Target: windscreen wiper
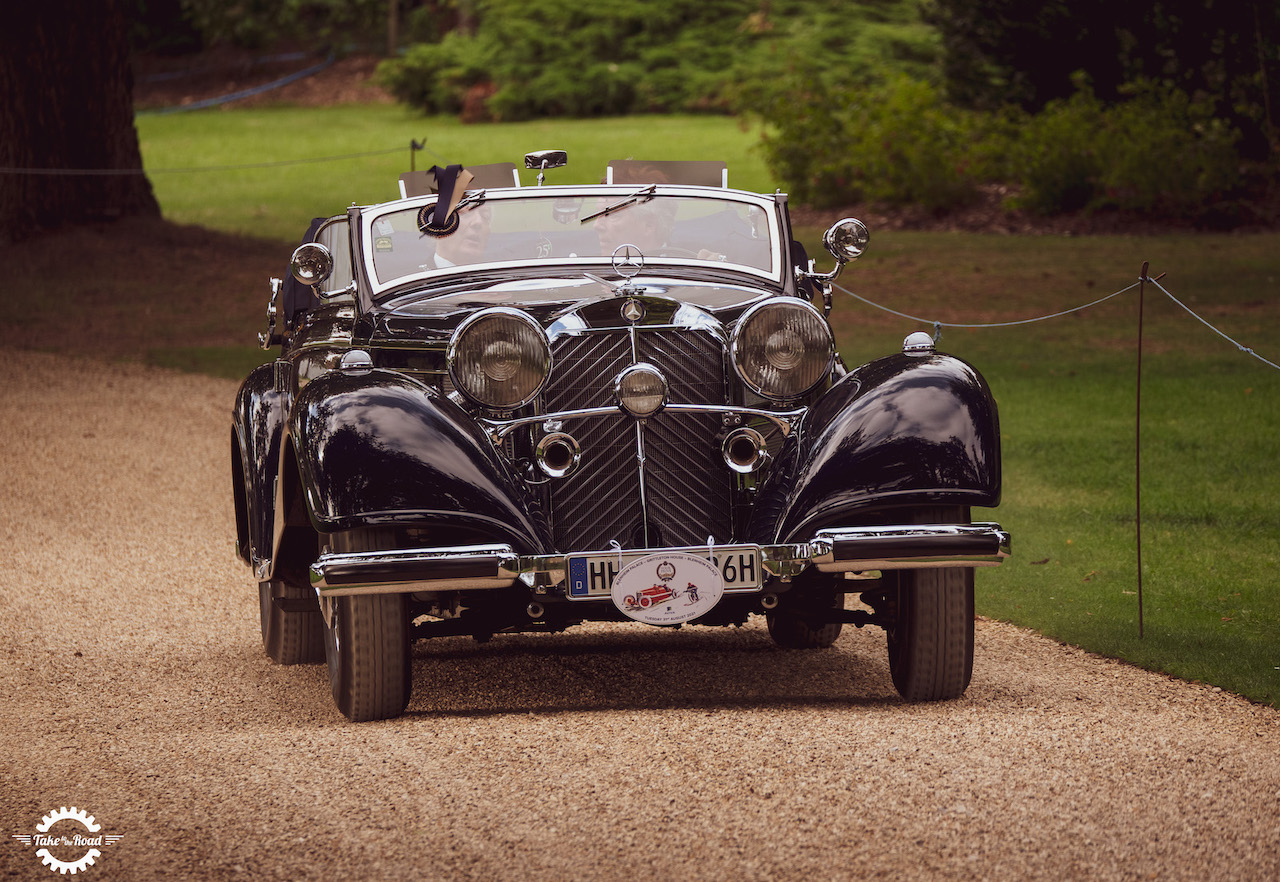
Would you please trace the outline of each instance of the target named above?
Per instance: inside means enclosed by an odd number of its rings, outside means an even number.
[[[640,202],[646,202],[653,198],[656,190],[656,184],[652,184],[637,191],[617,202],[607,207],[580,219],[580,223],[584,224],[601,216],[607,215]]]

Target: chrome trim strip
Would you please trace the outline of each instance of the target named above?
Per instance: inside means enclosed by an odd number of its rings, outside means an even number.
[[[650,541],[649,522],[650,522],[646,489],[644,426],[642,420],[637,420],[635,424],[636,446],[636,457],[638,473],[639,502],[644,546],[648,546]]]
[[[422,591],[489,590],[512,587],[519,581],[540,594],[565,580],[566,554],[521,556],[505,543],[447,548],[406,549],[322,554],[309,570],[312,584],[320,598],[353,594],[410,593]],[[968,525],[899,525],[822,529],[808,542],[760,546],[762,567],[775,578],[790,579],[811,566],[824,573],[856,573],[878,570],[997,566],[1010,555],[1011,535],[994,522]],[[608,555],[618,550],[599,550],[585,553]],[[713,553],[719,545],[697,549]],[[673,549],[644,549],[650,553]]]
[[[495,442],[500,442],[512,432],[523,426],[549,421],[606,416],[628,415],[617,405],[554,412],[506,420],[479,418]],[[668,413],[717,413],[762,418],[774,424],[785,437],[792,431],[793,423],[806,413],[807,407],[780,412],[742,406],[668,403],[662,410]]]

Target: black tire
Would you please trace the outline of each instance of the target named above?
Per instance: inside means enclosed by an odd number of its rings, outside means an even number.
[[[901,696],[908,701],[933,701],[954,699],[963,695],[971,680],[974,643],[974,576],[972,568],[945,568],[939,569],[905,570],[886,575],[886,581],[896,582],[896,621],[887,631],[889,664],[894,686]],[[969,523],[968,509],[936,508],[916,511],[910,523]]]
[[[259,582],[260,621],[263,643],[266,654],[275,663],[284,665],[311,664],[325,661],[324,625],[313,590],[295,586],[281,580]]]
[[[324,599],[329,624],[324,630],[324,643],[333,697],[339,710],[353,722],[395,718],[402,714],[409,701],[412,686],[408,597],[397,593],[333,597]],[[334,536],[335,550],[345,552],[396,548],[394,531],[367,529]]]
[[[964,694],[971,679],[974,639],[973,570],[968,568],[958,569],[903,570],[898,577],[898,618],[888,633],[889,665],[895,687],[901,696],[908,701],[930,701],[954,699]]]
[[[789,649],[823,649],[831,647],[842,632],[842,622],[819,624],[813,618],[829,608],[844,608],[844,594],[835,594],[816,603],[810,601],[808,605],[812,613],[807,616],[804,608],[790,609],[784,606],[766,613],[766,623],[770,636],[779,647]]]
[[[326,600],[331,610],[331,625],[325,629],[325,648],[333,696],[338,709],[353,722],[395,718],[403,713],[411,694],[411,674],[407,598],[402,594],[340,596]]]

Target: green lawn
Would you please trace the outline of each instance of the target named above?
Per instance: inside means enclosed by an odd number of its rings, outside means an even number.
[[[1097,307],[1041,323],[998,329],[944,329],[940,347],[972,362],[988,377],[1001,408],[1005,477],[1004,504],[985,514],[1012,529],[1015,555],[1005,566],[978,574],[978,610],[1090,649],[1185,678],[1203,680],[1280,707],[1280,593],[1273,587],[1280,568],[1280,373],[1218,338],[1150,287],[1145,296],[1142,446],[1144,636],[1139,639],[1135,504],[1135,379],[1138,292],[1132,291]],[[529,149],[567,148],[571,166],[550,174],[553,183],[597,180],[609,158],[721,158],[729,161],[731,185],[767,191],[775,187],[754,148],[758,135],[723,117],[665,117],[466,126],[449,119],[424,119],[394,107],[217,111],[138,119],[144,156],[167,218],[285,241],[294,241],[310,217],[395,196],[395,177],[408,167],[408,141],[428,139],[417,167],[446,162],[517,161]],[[839,279],[840,284],[888,307],[932,320],[974,325],[1040,316],[1084,304],[1135,282],[1144,260],[1170,291],[1221,329],[1273,361],[1280,361],[1280,235],[1178,235],[1143,237],[1023,237],[873,231],[871,250]],[[894,349],[918,324],[877,310],[838,292],[833,323],[846,358],[857,363]],[[405,150],[379,157],[226,172],[159,172],[164,168],[235,165],[393,149]],[[169,363],[217,371],[235,352],[193,353],[176,348],[158,355]],[[820,231],[805,230],[812,255]]]
[[[522,169],[524,153],[551,148],[568,150],[569,165],[547,173],[547,183],[575,184],[602,180],[609,160],[633,158],[720,159],[729,163],[731,186],[764,192],[776,187],[755,146],[758,136],[725,116],[654,116],[596,120],[535,121],[497,125],[464,125],[451,117],[425,117],[398,106],[372,105],[312,109],[281,107],[139,116],[137,122],[145,165],[167,219],[181,223],[197,224],[260,237],[292,241],[301,236],[313,216],[337,214],[354,201],[363,205],[398,198],[398,176],[414,162],[419,169],[435,165],[513,162],[521,169],[522,185],[536,184],[536,172]],[[410,141],[426,144],[411,161]],[[331,157],[352,157],[324,162],[296,162]]]
[[[1272,589],[1280,552],[1280,372],[1235,349],[1149,285],[1144,301],[1141,474],[1144,636],[1139,637],[1137,559],[1137,333],[1139,293],[1136,289],[1088,310],[1039,323],[1003,328],[945,328],[939,345],[981,368],[1000,403],[1005,473],[1003,503],[997,510],[974,515],[998,520],[1013,532],[1015,556],[1001,568],[978,572],[978,611],[1021,624],[1082,647],[1190,679],[1207,681],[1267,703],[1280,704],[1280,594]],[[920,317],[961,324],[995,323],[1047,315],[1090,302],[1136,282],[1143,260],[1150,260],[1152,274],[1168,271],[1163,286],[1220,329],[1272,361],[1280,361],[1280,236],[1036,237],[887,233],[838,282],[871,301]],[[862,360],[896,343],[915,326],[845,296],[834,315],[842,349]]]

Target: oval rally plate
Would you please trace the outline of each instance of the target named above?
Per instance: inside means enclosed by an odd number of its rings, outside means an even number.
[[[652,625],[674,625],[691,621],[711,610],[723,596],[723,581],[718,568],[704,557],[682,552],[659,552],[633,561],[620,571],[613,582],[611,594],[616,607],[632,619]]]

